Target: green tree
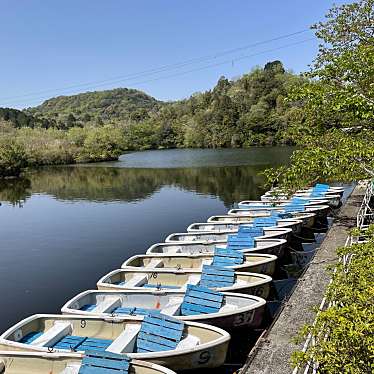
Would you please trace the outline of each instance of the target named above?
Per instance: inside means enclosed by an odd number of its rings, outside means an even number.
[[[288,188],[296,188],[302,183],[311,183],[317,180],[354,180],[372,175],[373,161],[374,89],[374,0],[361,0],[355,3],[332,7],[326,17],[326,21],[313,25],[317,36],[323,40],[311,71],[307,75],[310,80],[294,90],[290,98],[300,104],[303,115],[298,130],[294,131],[294,139],[301,148],[292,156],[292,165],[288,170],[267,171],[269,185],[276,181]]]
[[[119,156],[124,150],[124,143],[123,132],[121,129],[114,126],[107,125],[99,128],[92,128],[87,134],[83,142],[83,148],[78,152],[77,161],[85,161],[89,162],[111,160],[117,160]]]
[[[25,150],[23,146],[16,140],[11,136],[4,136],[0,138],[0,177],[19,176],[22,171],[27,165],[27,158]]]

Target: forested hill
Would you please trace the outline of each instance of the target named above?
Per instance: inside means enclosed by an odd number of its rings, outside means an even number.
[[[0,177],[16,176],[27,166],[33,166],[82,162],[92,162],[117,159],[123,152],[135,150],[196,147],[205,148],[232,147],[246,147],[257,145],[290,144],[293,125],[303,120],[303,110],[286,99],[291,87],[303,84],[302,78],[286,71],[280,61],[268,62],[263,68],[257,68],[237,79],[229,80],[224,77],[220,78],[216,86],[211,90],[194,94],[188,99],[171,102],[161,102],[140,91],[122,88],[98,92],[89,92],[72,96],[62,96],[48,100],[39,106],[22,111],[6,108],[0,110]]]
[[[61,96],[46,101],[38,107],[28,109],[24,113],[34,116],[37,122],[49,127],[64,129],[75,127],[100,126],[104,124],[115,125],[125,129],[126,144],[129,149],[141,149],[167,147],[225,147],[248,146],[254,144],[270,144],[286,142],[284,135],[287,131],[288,124],[293,121],[295,110],[285,99],[291,86],[297,84],[302,78],[286,71],[280,61],[274,61],[266,64],[264,68],[257,68],[237,79],[231,80],[221,77],[214,89],[201,93],[196,93],[187,99],[168,103],[162,102],[138,90],[122,88],[97,92],[89,92],[71,96]]]
[[[47,100],[40,105],[34,108],[29,108],[26,112],[37,117],[53,121],[55,127],[62,129],[89,124],[99,125],[103,123],[125,121],[138,121],[148,117],[149,113],[159,110],[161,103],[154,98],[140,91],[133,89],[119,88],[117,89],[83,93],[70,96],[61,96]]]

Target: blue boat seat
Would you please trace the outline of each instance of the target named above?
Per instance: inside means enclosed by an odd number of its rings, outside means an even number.
[[[233,250],[227,249],[215,248],[213,260],[212,265],[224,266],[228,266],[239,265],[244,263],[244,257],[243,253]]]
[[[310,194],[310,197],[316,197],[314,198],[318,197],[322,198],[325,197],[325,192],[316,191],[312,191]]]
[[[71,350],[76,351],[84,351],[88,350],[95,351],[104,351],[112,342],[112,340],[84,337],[78,336],[68,335],[59,340],[58,342],[48,348]]]
[[[327,184],[317,183],[313,188],[313,190],[325,191],[329,190],[330,186]]]
[[[271,217],[258,217],[254,218],[253,222],[253,226],[256,227],[264,227],[277,226],[278,219],[275,217],[269,216]]]
[[[86,351],[78,374],[126,374],[129,372],[130,364],[130,358],[123,354],[117,354],[105,352]]]
[[[301,212],[305,211],[305,205],[295,204],[287,204],[283,206],[285,207],[284,208],[285,212]]]
[[[239,227],[237,236],[242,237],[254,237],[263,236],[264,234],[263,228],[262,227],[258,227],[247,225],[240,225]]]
[[[222,306],[223,302],[223,294],[219,292],[213,291],[208,288],[199,286],[192,285],[188,285],[183,301],[181,305],[181,315],[185,316],[212,313],[217,313]]]
[[[204,265],[202,269],[202,273],[201,278],[199,285],[203,287],[212,288],[230,287],[234,284],[235,278],[235,273],[232,269],[220,266]]]
[[[254,242],[254,238],[252,237],[246,237],[235,235],[229,235],[228,238],[227,245],[226,249],[233,250],[238,250],[250,248],[254,248],[255,243]]]
[[[173,350],[174,350],[181,340],[184,328],[184,323],[166,315],[158,314],[160,315],[149,315],[144,317],[136,342],[136,353],[142,353]]]
[[[296,204],[305,205],[310,203],[310,200],[305,198],[295,197],[294,196],[291,200],[291,204]]]

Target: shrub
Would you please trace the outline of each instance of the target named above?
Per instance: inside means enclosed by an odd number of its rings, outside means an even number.
[[[292,358],[293,363],[300,366],[304,365],[309,361],[317,362],[319,366],[317,373],[344,374],[365,374],[374,372],[374,243],[372,233],[367,243],[354,244],[349,247],[339,249],[338,252],[341,256],[350,253],[354,253],[349,264],[345,266],[342,262],[338,264],[327,291],[327,301],[332,303],[330,307],[319,313],[315,325],[305,327],[300,337],[305,338],[310,332],[315,339],[315,345],[309,347],[306,352],[296,352]]]
[[[124,147],[124,139],[122,130],[120,128],[110,125],[96,128],[90,128],[83,142],[83,148],[81,148],[75,160],[79,162],[85,161],[90,162],[110,160],[117,160],[123,151]]]
[[[0,177],[19,176],[22,171],[27,165],[27,158],[25,150],[22,144],[20,144],[17,140],[10,136],[2,136],[0,139]]]

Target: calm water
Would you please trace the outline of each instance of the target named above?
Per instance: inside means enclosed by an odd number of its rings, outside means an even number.
[[[58,313],[64,303],[79,292],[94,288],[97,281],[102,275],[117,267],[129,256],[145,252],[150,245],[163,240],[169,234],[176,231],[183,232],[190,223],[205,220],[212,215],[225,213],[234,203],[244,199],[258,198],[262,191],[261,187],[262,179],[259,174],[265,167],[287,162],[291,148],[253,148],[249,150],[172,150],[139,152],[125,155],[117,162],[78,166],[46,168],[30,172],[23,180],[0,182],[0,248],[1,252],[0,269],[0,293],[1,297],[0,332],[32,313]]]

